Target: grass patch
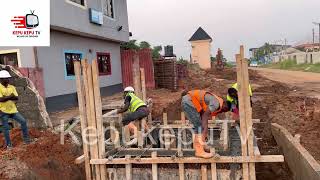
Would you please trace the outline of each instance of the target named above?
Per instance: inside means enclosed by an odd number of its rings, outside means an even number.
[[[320,63],[314,64],[296,64],[298,63],[294,60],[286,60],[276,63],[264,65],[262,67],[268,68],[279,69],[289,70],[300,71],[311,72],[320,73]]]

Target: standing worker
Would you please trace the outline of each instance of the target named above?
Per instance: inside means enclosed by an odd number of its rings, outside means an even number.
[[[144,102],[134,94],[134,88],[130,86],[124,89],[124,99],[125,99],[124,103],[124,107],[116,112],[119,113],[123,113],[129,110],[129,113],[125,115],[125,116],[122,121],[123,125],[128,125],[129,130],[131,134],[135,134],[133,133],[136,132],[137,128],[133,123],[133,121],[137,120],[141,120],[149,115],[149,110]]]
[[[181,101],[182,108],[185,113],[186,117],[191,121],[194,127],[195,135],[193,141],[193,146],[195,150],[195,156],[205,158],[210,158],[214,155],[211,153],[207,153],[211,149],[205,145],[205,141],[207,137],[208,133],[208,121],[212,116],[216,116],[220,113],[227,112],[229,109],[226,102],[218,96],[209,92],[202,90],[192,90],[182,97],[182,103]]]
[[[23,117],[18,111],[16,106],[16,102],[18,99],[18,94],[15,87],[14,86],[9,84],[9,79],[10,81],[11,76],[8,71],[4,70],[1,70],[0,73],[0,118],[2,122],[5,140],[7,149],[11,149],[12,148],[12,144],[10,139],[10,135],[9,133],[10,127],[8,122],[9,118],[14,120],[18,122],[21,126],[22,133],[24,142],[25,144],[29,144],[30,142],[26,120]]]
[[[229,106],[230,110],[233,114],[232,113],[233,119],[239,119],[239,108],[238,91],[238,85],[239,84],[235,83],[233,84],[232,84],[231,88],[228,89],[227,100],[227,102]],[[252,99],[251,101],[252,93],[252,89],[250,83],[249,86],[249,92],[251,107],[252,105]]]

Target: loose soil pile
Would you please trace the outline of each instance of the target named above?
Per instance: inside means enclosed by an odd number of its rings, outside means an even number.
[[[41,131],[33,129],[30,130],[30,136],[35,139],[34,143],[27,145],[22,144],[21,131],[18,129],[12,129],[11,136],[14,147],[12,150],[7,150],[3,146],[0,150],[0,179],[71,179],[84,179],[85,175],[83,166],[74,164],[74,159],[82,154],[80,148],[73,145],[69,138],[65,137],[64,145],[60,143],[60,134],[55,134],[49,131]],[[2,135],[0,139],[4,139]]]

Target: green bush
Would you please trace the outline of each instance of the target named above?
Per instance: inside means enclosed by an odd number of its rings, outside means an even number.
[[[282,61],[280,63],[280,69],[288,69],[293,67],[297,65],[297,64],[296,60],[293,60],[290,59]]]

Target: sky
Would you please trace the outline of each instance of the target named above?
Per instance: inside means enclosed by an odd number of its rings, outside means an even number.
[[[318,27],[312,24],[312,22],[320,22],[320,0],[127,0],[129,17],[129,25],[130,31],[134,35],[130,38],[140,41],[149,41],[153,46],[160,45],[173,45],[175,54],[179,57],[183,57],[189,59],[191,51],[191,46],[188,40],[200,25],[213,39],[211,53],[215,56],[218,48],[221,48],[225,57],[230,61],[234,61],[234,56],[239,50],[239,45],[243,44],[246,49],[246,57],[250,56],[248,49],[262,46],[265,42],[281,44],[287,40],[287,44],[293,45],[304,42],[312,42],[312,28],[315,28],[316,34],[318,34]]]

